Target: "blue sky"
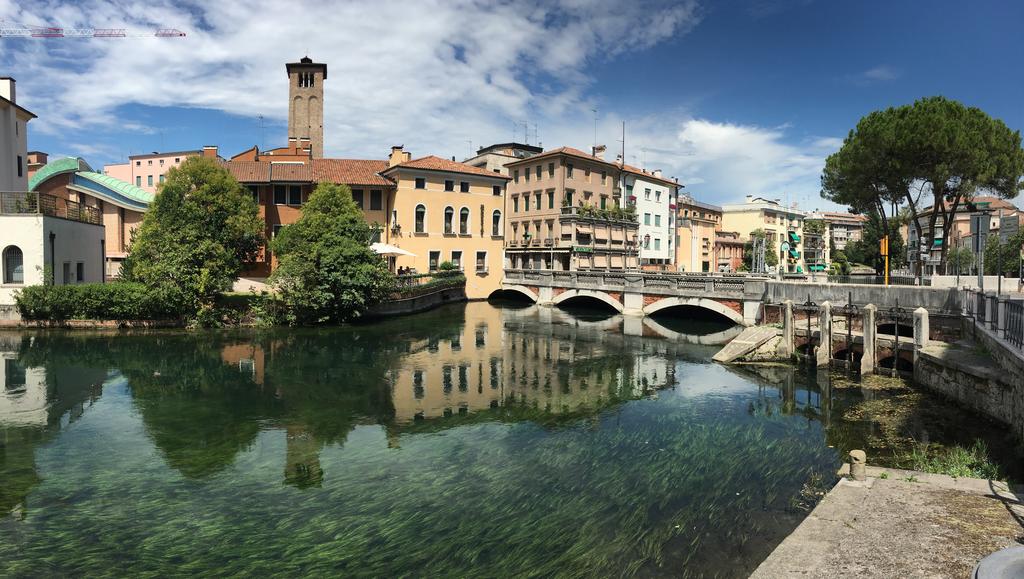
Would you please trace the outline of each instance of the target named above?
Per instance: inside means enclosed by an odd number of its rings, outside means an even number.
[[[497,3],[468,0],[297,2],[104,1],[15,3],[0,0],[0,16],[7,24],[124,27],[140,33],[162,25],[187,31],[185,39],[55,40],[0,39],[0,73],[18,78],[19,102],[41,116],[30,126],[30,148],[85,157],[94,165],[117,161],[130,153],[197,148],[214,143],[228,156],[256,144],[276,147],[286,138],[286,63],[307,54],[328,64],[325,130],[328,156],[383,158],[391,144],[404,144],[415,155],[467,156],[472,147],[511,139],[516,121],[535,122],[542,145],[587,148],[594,139],[594,108],[598,109],[598,140],[617,154],[622,121],[626,121],[627,161],[679,177],[697,198],[723,204],[753,194],[797,200],[802,208],[826,207],[817,192],[821,165],[861,116],[877,108],[907,103],[923,96],[941,94],[981,108],[1016,129],[1024,128],[1024,81],[1020,77],[1020,25],[1024,20],[1024,3],[1007,1],[739,0],[664,2],[660,0],[527,0]]]

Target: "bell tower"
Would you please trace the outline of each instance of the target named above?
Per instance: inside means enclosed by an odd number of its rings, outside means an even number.
[[[298,62],[285,64],[289,79],[289,108],[288,137],[296,139],[306,138],[310,139],[311,155],[315,158],[323,158],[323,83],[327,76],[327,65],[320,63],[314,63],[307,55]]]

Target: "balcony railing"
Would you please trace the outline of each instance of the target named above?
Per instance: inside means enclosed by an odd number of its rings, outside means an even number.
[[[97,208],[51,195],[32,192],[1,192],[0,197],[0,214],[7,215],[40,215],[65,219],[98,225],[102,225],[102,214]]]

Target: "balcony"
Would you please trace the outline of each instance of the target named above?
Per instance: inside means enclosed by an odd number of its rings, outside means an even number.
[[[32,192],[2,192],[0,196],[0,214],[7,215],[39,215],[64,219],[97,225],[102,225],[102,215],[97,208],[86,205],[60,197]]]

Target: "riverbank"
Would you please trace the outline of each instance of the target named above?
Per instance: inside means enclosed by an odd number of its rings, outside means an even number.
[[[782,542],[750,577],[764,579],[781,577],[832,578],[840,575],[860,578],[919,577],[967,577],[977,562],[992,552],[1024,542],[1024,509],[1019,488],[1014,493],[1005,483],[868,466],[868,476],[865,482],[842,478],[791,535]]]

